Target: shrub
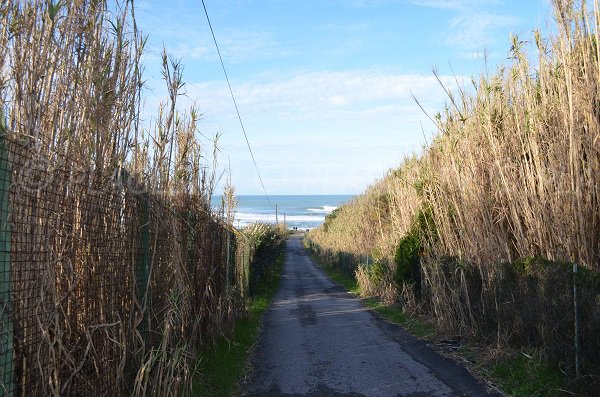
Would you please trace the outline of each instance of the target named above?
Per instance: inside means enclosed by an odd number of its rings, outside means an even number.
[[[376,261],[369,264],[363,263],[358,264],[354,275],[360,287],[361,295],[366,296],[375,296],[373,295],[381,296],[385,295],[386,291],[390,282],[391,277],[388,264]]]
[[[406,284],[410,284],[414,285],[414,291],[420,298],[420,285],[421,281],[420,258],[425,241],[434,241],[437,237],[437,233],[431,208],[426,208],[418,211],[412,223],[409,233],[402,238],[396,247],[394,259],[396,266],[395,281],[399,290],[402,290]]]
[[[325,220],[323,225],[323,229],[326,233],[328,230],[330,225],[336,218],[339,212],[339,208],[337,208],[332,211],[332,212],[327,215],[326,214]]]
[[[262,223],[256,223],[245,227],[244,232],[253,242],[255,248],[254,255],[251,265],[250,272],[250,293],[254,294],[258,283],[272,270],[278,256],[282,251],[284,244],[284,238],[281,230],[274,226]]]
[[[419,267],[420,260],[419,256],[421,249],[421,245],[419,237],[411,233],[401,239],[397,247],[395,254],[395,263],[396,265],[395,280],[400,290],[405,283],[414,283],[418,280],[416,275],[420,272]]]

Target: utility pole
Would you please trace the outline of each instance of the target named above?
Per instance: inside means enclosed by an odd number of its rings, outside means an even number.
[[[279,205],[275,204],[276,216],[276,222],[277,226],[279,224],[278,221],[278,206]]]

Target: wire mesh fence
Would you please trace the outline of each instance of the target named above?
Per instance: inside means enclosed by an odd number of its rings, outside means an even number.
[[[417,268],[418,276],[413,284],[393,285],[400,292],[393,303],[400,303],[405,311],[422,314],[430,317],[442,332],[474,337],[503,349],[528,349],[542,354],[565,373],[588,382],[591,388],[596,387],[600,370],[600,340],[597,333],[600,328],[600,274],[567,262],[552,261],[537,257],[522,258],[513,263],[497,263],[498,272],[494,280],[484,280],[481,273],[468,268],[455,257],[433,257],[419,256]],[[361,295],[369,297],[375,295],[384,300],[385,295],[371,287],[386,278],[367,273],[371,280],[361,280],[361,266],[378,263],[385,263],[382,271],[395,272],[387,260],[373,261],[373,257],[346,252],[327,246],[323,246],[311,239],[309,235],[305,240],[310,251],[324,264],[355,278],[359,285]],[[412,293],[407,297],[406,291],[409,287]],[[445,299],[435,299],[440,295]]]
[[[166,390],[176,390],[190,376],[182,362],[192,359],[194,350],[229,328],[248,291],[249,270],[253,247],[251,239],[222,223],[212,212],[207,198],[188,194],[160,194],[147,191],[122,169],[111,170],[84,165],[58,154],[51,156],[38,154],[29,142],[5,135],[0,140],[0,394],[8,396],[29,395],[115,395],[160,393]]]

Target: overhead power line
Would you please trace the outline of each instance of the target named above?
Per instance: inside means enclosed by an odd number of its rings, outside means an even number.
[[[237,115],[243,134],[255,168],[264,193],[270,206],[273,207],[273,206],[268,195],[259,170],[246,132],[234,94],[232,88],[223,60],[217,41],[210,19],[204,0],[202,0],[203,7],[214,42],[219,58],[228,86],[231,96]]]

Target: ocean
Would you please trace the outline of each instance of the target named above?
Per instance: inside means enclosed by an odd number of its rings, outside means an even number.
[[[355,196],[349,195],[287,195],[269,196],[272,207],[264,195],[242,195],[236,197],[238,204],[236,210],[234,226],[240,228],[256,222],[260,222],[274,224],[278,221],[281,223],[285,222],[288,228],[311,229],[319,226],[323,223],[326,216],[339,206],[351,200]],[[277,216],[276,213],[275,206],[277,206]]]

